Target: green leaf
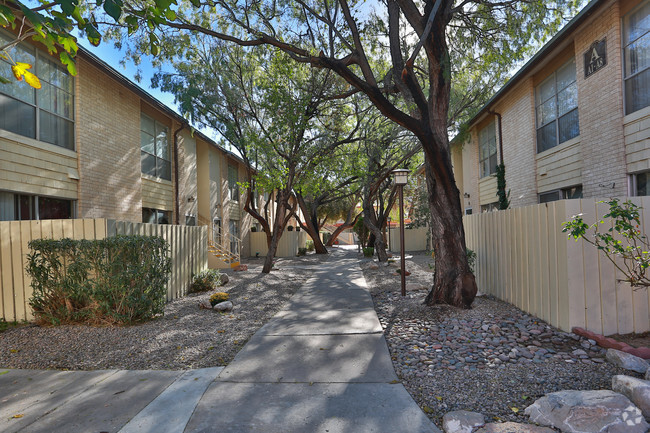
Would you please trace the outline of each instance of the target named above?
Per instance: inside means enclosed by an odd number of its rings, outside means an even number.
[[[197,8],[201,6],[200,0],[190,0],[190,2],[191,2],[193,6],[197,7]]]
[[[0,375],[3,375],[9,373],[9,370],[5,370],[7,371],[0,372]]]
[[[121,17],[123,4],[122,0],[106,0],[104,4],[104,9],[108,15],[112,17],[115,21],[119,21],[120,17]]]
[[[93,24],[89,22],[85,25],[84,29],[86,33],[88,41],[92,44],[92,45],[97,46],[100,44],[101,40],[101,35],[97,29]]]
[[[174,21],[177,17],[176,13],[173,10],[169,9],[165,11],[165,17],[170,21]]]
[[[75,61],[68,53],[69,52],[62,51],[59,56],[62,64],[66,65],[68,71],[72,76],[76,76],[77,74],[76,62]]]

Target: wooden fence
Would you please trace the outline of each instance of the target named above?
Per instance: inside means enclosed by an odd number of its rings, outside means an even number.
[[[427,241],[429,237],[429,229],[426,227],[419,227],[421,228],[405,229],[405,251],[424,251],[428,249]],[[388,229],[390,233],[387,233],[389,244],[389,251],[399,253],[401,250],[401,240],[400,229],[399,226]]]
[[[562,232],[562,223],[571,219],[573,215],[582,214],[586,223],[590,224],[607,213],[609,206],[592,199],[561,201],[503,211],[464,216],[467,247],[477,252],[476,275],[479,290],[504,300],[566,331],[578,326],[606,335],[650,331],[650,294],[647,289],[633,290],[628,283],[619,282],[622,276],[604,254],[582,240],[574,241]],[[650,233],[650,197],[636,197],[631,200],[642,207],[641,229],[645,233]]]
[[[295,257],[298,252],[298,248],[304,248],[309,237],[305,231],[285,231],[280,238],[276,252],[275,257]],[[266,236],[265,232],[250,232],[250,257],[265,257],[268,251]]]
[[[167,301],[184,296],[192,277],[195,273],[207,268],[207,228],[182,226],[144,224],[102,219],[77,219],[68,220],[7,221],[0,223],[0,316],[8,321],[32,320],[33,316],[28,303],[32,290],[30,285],[31,279],[25,270],[27,263],[27,255],[30,251],[28,244],[30,240],[44,238],[59,239],[63,238],[82,239],[100,239],[117,235],[131,235],[160,236],[169,242],[172,265],[172,273],[167,286]]]

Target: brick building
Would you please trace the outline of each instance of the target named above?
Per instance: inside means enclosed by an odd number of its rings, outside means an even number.
[[[516,207],[570,198],[650,195],[650,0],[593,0],[503,86],[470,122],[470,135],[467,142],[452,143],[452,159],[465,213],[495,209],[497,200],[495,171],[498,163],[503,162],[506,169],[506,189],[510,191],[511,206]]]
[[[244,192],[236,183],[246,179],[246,168],[241,158],[225,150],[203,134],[192,130],[187,121],[88,51],[80,49],[77,58],[78,75],[74,77],[42,48],[22,43],[11,52],[13,60],[33,64],[35,73],[41,79],[42,89],[34,90],[23,82],[0,84],[0,221],[17,220],[81,218],[102,218],[159,224],[213,225],[225,239],[241,238],[242,254],[248,255],[248,237],[253,221],[243,210]],[[3,76],[11,76],[9,63],[0,62]],[[10,34],[0,33],[0,38],[10,40]],[[212,259],[212,267],[224,265]]]

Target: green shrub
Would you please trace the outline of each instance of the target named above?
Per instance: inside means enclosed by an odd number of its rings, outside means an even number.
[[[215,289],[220,283],[221,279],[221,275],[219,271],[214,269],[209,269],[202,271],[193,277],[193,279],[189,289],[189,293],[194,293],[203,292]]]
[[[374,247],[364,247],[363,249],[363,253],[365,257],[373,257],[374,253]]]
[[[222,302],[228,301],[229,297],[229,294],[224,292],[217,292],[210,296],[209,300],[212,306]]]
[[[33,240],[28,244],[32,251],[28,256],[27,271],[32,278],[33,293],[29,302],[38,321],[55,325],[65,323],[84,322],[94,324],[127,324],[147,320],[163,312],[166,298],[166,286],[171,270],[171,262],[168,256],[169,246],[165,240],[159,237],[131,236],[117,236],[99,240],[45,239]]]
[[[475,265],[477,256],[475,252],[472,250],[468,248],[466,248],[466,254],[469,268],[473,274],[475,271]]]
[[[302,248],[300,247],[299,246],[297,255],[300,256],[305,256],[307,252],[307,248]]]
[[[309,252],[311,252],[315,250],[315,248],[313,240],[307,240],[306,243],[306,250]]]

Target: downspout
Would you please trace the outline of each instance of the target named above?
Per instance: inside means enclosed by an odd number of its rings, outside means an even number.
[[[179,192],[179,159],[178,150],[179,134],[185,127],[185,125],[181,123],[179,128],[174,132],[173,137],[174,180],[175,201],[174,208],[174,212],[176,216],[175,220],[175,224],[178,225],[180,224],[180,215]]]

